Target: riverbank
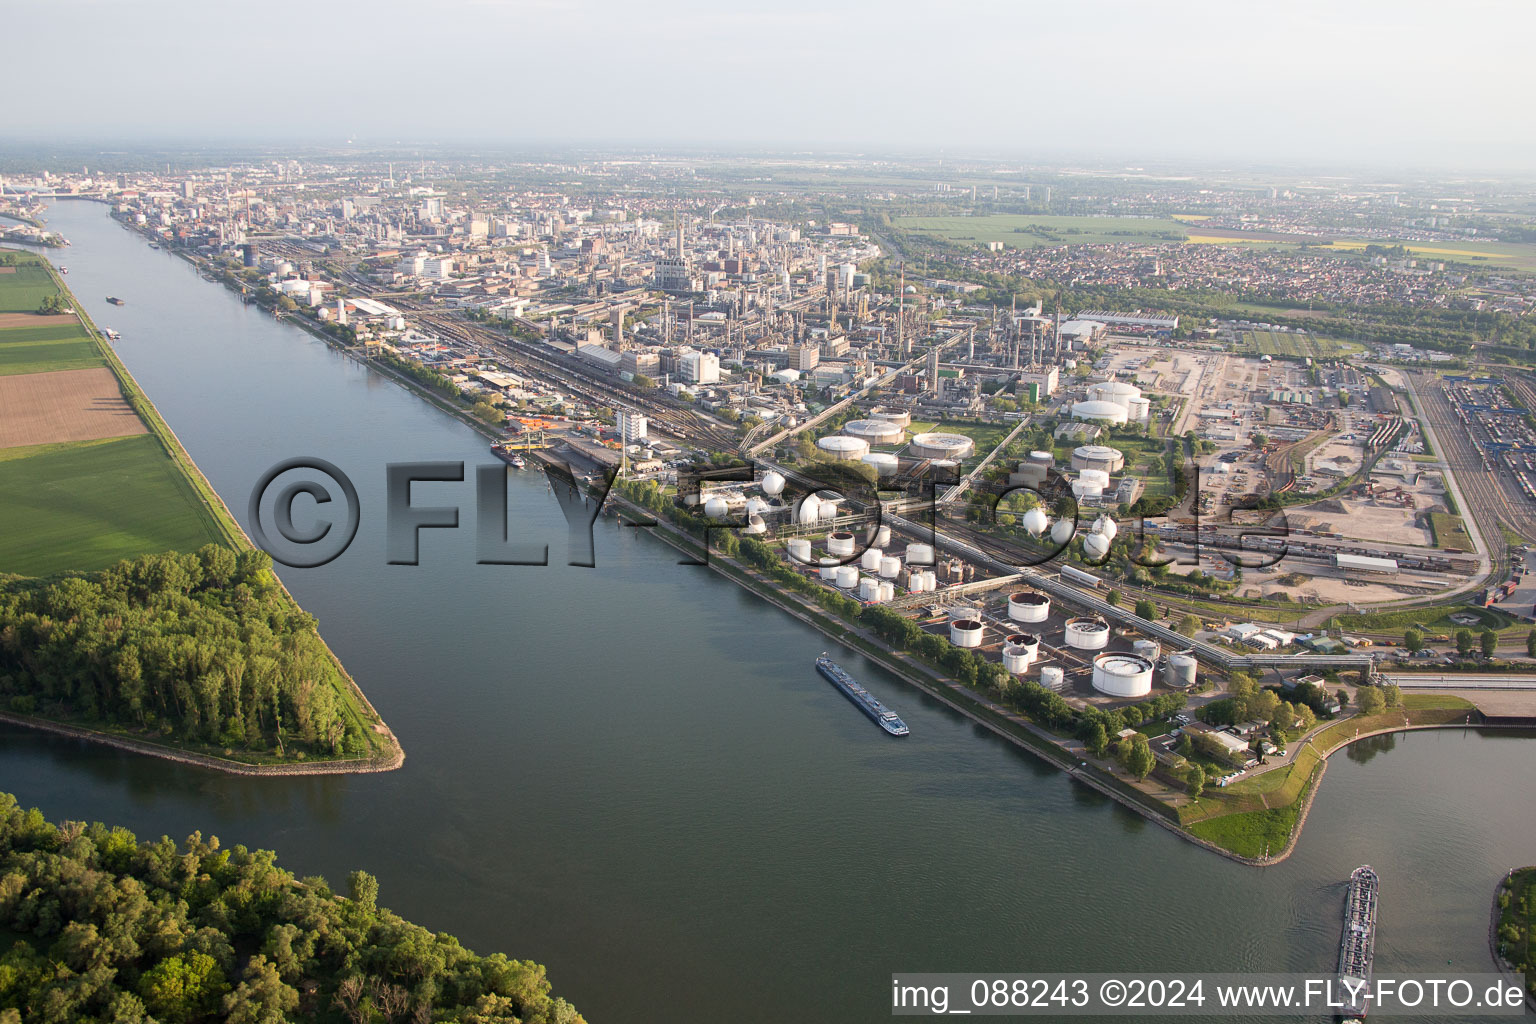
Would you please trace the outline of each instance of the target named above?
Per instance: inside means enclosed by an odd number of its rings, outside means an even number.
[[[744,565],[712,556],[711,567],[821,632],[859,651],[913,685],[992,731],[1078,778],[1104,795],[1178,833],[1183,838],[1216,854],[1253,866],[1271,865],[1291,856],[1323,773],[1320,765],[1298,780],[1297,791],[1282,806],[1270,806],[1269,799],[1255,799],[1255,809],[1288,813],[1282,827],[1269,829],[1275,840],[1254,855],[1231,849],[1191,832],[1178,808],[1121,777],[1095,759],[1077,757],[1054,735],[990,699],[937,672],[912,656],[887,650],[856,625],[847,625],[817,606],[779,588]],[[297,315],[281,318],[299,325],[331,346],[376,369],[386,369],[358,355],[356,351]],[[441,410],[451,412],[431,392],[401,375],[386,375]],[[663,540],[697,557],[697,545],[662,531]],[[487,439],[499,436],[489,427],[461,415],[457,417]],[[1223,808],[1227,803],[1222,793],[1213,792],[1206,797],[1204,807]],[[1246,813],[1247,803],[1232,801],[1235,807],[1203,820]],[[198,266],[196,258],[181,253],[190,262]],[[623,499],[610,495],[616,505]]]
[[[1536,1011],[1536,947],[1533,943],[1532,929],[1536,924],[1536,865],[1508,870],[1495,888],[1490,910],[1489,927],[1489,952],[1495,966],[1501,973],[1518,982],[1524,982],[1527,1008]]]
[[[316,757],[310,760],[252,757],[244,758],[230,750],[223,756],[155,742],[150,739],[73,722],[65,722],[12,708],[0,720],[16,725],[84,739],[139,753],[228,772],[255,774],[321,774],[388,771],[403,765],[404,751],[395,735],[329,646],[317,633],[320,648],[327,660],[344,717],[354,723],[369,752],[367,757]],[[169,461],[179,482],[187,488],[185,503],[201,517],[208,537],[235,551],[254,550],[253,544],[188,452],[51,263],[39,257],[36,264],[45,269],[47,282],[69,303],[94,351],[115,379],[124,400]],[[293,616],[306,614],[274,572],[271,576]],[[73,558],[62,563],[72,567]]]

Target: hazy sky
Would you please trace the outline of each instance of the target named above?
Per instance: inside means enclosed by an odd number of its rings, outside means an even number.
[[[245,4],[187,0],[3,0],[0,17],[8,82],[38,85],[0,101],[0,140],[11,140],[409,142],[694,144],[1106,156],[1133,161],[1188,157],[1262,163],[1327,162],[1504,169],[1536,166],[1536,63],[1530,55],[1536,5],[1526,0],[1342,0],[1146,2],[997,0],[411,0],[274,0]]]

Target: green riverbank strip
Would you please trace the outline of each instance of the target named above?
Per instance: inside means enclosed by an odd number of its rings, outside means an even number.
[[[50,264],[33,253],[19,252],[14,274],[0,274],[0,311],[27,312],[50,296],[64,296],[79,317],[81,334],[94,346],[95,363],[112,369],[125,399],[148,429],[148,435],[0,449],[0,492],[6,495],[0,531],[0,576],[50,577],[65,573],[100,570],[125,559],[168,551],[190,553],[210,543],[239,551],[254,549],[249,539],[162,417]],[[405,759],[397,739],[328,646],[324,647],[335,673],[330,676],[342,714],[368,742],[367,756],[299,759],[230,749],[98,719],[10,710],[5,719],[14,724],[27,723],[143,753],[163,752],[163,756],[219,768],[228,765],[278,774],[347,770],[376,771],[396,767]],[[35,328],[0,328],[0,353],[5,352],[11,330],[24,332],[20,345],[33,345]],[[305,614],[284,587],[283,595],[295,615]],[[73,349],[59,357],[77,363],[82,355]],[[71,369],[72,365],[49,365],[40,370]]]

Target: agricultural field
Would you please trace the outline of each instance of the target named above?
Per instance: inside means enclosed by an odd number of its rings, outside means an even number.
[[[980,244],[993,241],[1020,248],[1073,244],[1099,244],[1119,242],[1183,242],[1188,234],[1187,226],[1171,219],[1121,217],[1086,217],[1000,214],[980,217],[901,217],[895,221],[897,228],[917,234],[925,234],[948,242]]]
[[[1341,251],[1359,251],[1372,244],[1391,247],[1402,246],[1414,257],[1431,261],[1467,263],[1486,266],[1491,264],[1498,268],[1536,271],[1536,243],[1510,242],[1498,242],[1482,240],[1454,241],[1437,241],[1420,243],[1359,239],[1338,239],[1329,243],[1326,248]]]
[[[89,440],[146,433],[147,427],[125,399],[115,374],[103,365],[94,368],[31,373],[0,375],[0,448]]]
[[[40,258],[30,253],[18,253],[15,266],[0,266],[0,314],[13,313],[35,314],[41,304],[46,298],[59,294],[49,271]]]
[[[60,320],[69,322],[46,326],[0,327],[0,375],[26,374],[57,370],[81,369],[105,366],[104,361],[95,343],[74,318],[36,317],[38,321]]]
[[[1329,360],[1364,351],[1363,347],[1352,342],[1320,337],[1315,334],[1271,331],[1251,331],[1243,333],[1238,352],[1243,355],[1254,356],[1266,355],[1297,358],[1310,357],[1316,360]]]
[[[0,449],[0,493],[7,495],[0,509],[0,573],[40,576],[71,569],[92,570],[104,568],[123,558],[168,550],[193,551],[205,544],[226,542],[211,513],[155,437],[143,433],[137,436],[81,442]]]

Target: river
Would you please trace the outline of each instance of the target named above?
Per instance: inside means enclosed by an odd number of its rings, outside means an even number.
[[[1485,931],[1492,886],[1509,866],[1536,861],[1536,756],[1516,737],[1443,730],[1386,737],[1334,757],[1295,855],[1273,869],[1246,868],[1199,850],[1020,751],[798,622],[638,531],[598,522],[595,568],[567,567],[566,525],[541,476],[527,470],[514,481],[510,515],[528,537],[550,543],[549,567],[475,565],[472,483],[417,485],[416,504],[460,504],[466,529],[423,531],[420,566],[386,565],[382,508],[386,463],[416,459],[491,461],[479,435],[292,325],[283,325],[111,221],[101,204],[62,201],[47,216],[74,244],[49,254],[98,324],[121,331],[118,352],[242,524],[251,487],[266,468],[287,457],[312,454],[339,465],[357,484],[363,511],[357,542],[329,566],[280,574],[406,747],[403,769],[373,777],[237,778],[20,730],[0,731],[0,786],[53,817],[108,820],[147,836],[215,833],[226,843],[275,849],[286,868],[340,881],[355,867],[378,875],[383,905],[473,948],[547,963],[555,989],[597,1022],[849,1022],[886,1020],[892,971],[1330,970],[1338,942],[1343,879],[1369,861],[1383,878],[1377,971],[1489,970]],[[812,659],[827,648],[913,728],[907,740],[889,739],[813,672]]]

